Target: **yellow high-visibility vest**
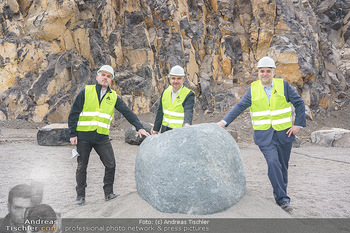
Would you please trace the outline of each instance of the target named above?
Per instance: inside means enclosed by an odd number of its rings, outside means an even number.
[[[182,105],[186,97],[191,91],[194,92],[186,87],[182,87],[182,88],[175,99],[173,103],[171,103],[171,94],[172,86],[170,85],[164,92],[162,98],[163,115],[163,119],[162,123],[164,126],[168,126],[171,128],[183,127],[182,126],[184,122],[184,110],[183,105]]]
[[[107,92],[102,101],[100,105],[99,101],[99,97],[96,91],[96,85],[85,85],[85,99],[83,109],[80,114],[79,119],[76,130],[85,132],[97,130],[97,133],[107,135],[109,135],[110,123],[114,116],[114,110],[118,96],[114,90],[110,90],[113,92]]]
[[[284,86],[283,79],[279,79],[273,78],[273,88],[270,100],[270,104],[260,80],[256,81],[251,84],[251,103],[250,110],[251,118],[254,130],[267,130],[272,126],[275,130],[280,131],[292,127],[292,111],[291,104],[287,102],[284,94]]]

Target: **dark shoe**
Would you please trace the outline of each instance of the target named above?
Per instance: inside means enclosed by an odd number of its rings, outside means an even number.
[[[119,195],[112,193],[110,194],[105,197],[105,201],[109,201],[118,197]]]
[[[78,197],[77,196],[76,201],[74,205],[80,205],[80,206],[85,204],[85,198],[83,197]]]
[[[279,204],[281,208],[287,212],[291,212],[293,209],[290,205],[290,203],[288,202],[284,202],[280,204]]]

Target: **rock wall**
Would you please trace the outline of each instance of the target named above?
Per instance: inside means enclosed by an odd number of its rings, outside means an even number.
[[[350,34],[350,0],[172,0],[127,0],[1,0],[0,8],[0,120],[15,119],[26,119],[33,121],[65,122],[72,103],[77,93],[87,84],[94,83],[97,68],[104,64],[110,64],[117,72],[117,79],[113,86],[136,113],[143,113],[154,111],[160,94],[167,85],[167,76],[171,67],[177,64],[184,67],[187,75],[187,85],[196,92],[196,111],[213,112],[211,111],[225,112],[240,100],[249,84],[256,79],[256,62],[266,54],[276,60],[277,75],[289,80],[296,88],[313,114],[339,109],[349,102]]]

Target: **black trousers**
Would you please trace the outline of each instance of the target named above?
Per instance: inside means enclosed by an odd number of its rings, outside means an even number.
[[[103,181],[104,185],[103,187],[105,195],[106,196],[113,193],[113,187],[115,175],[115,171],[116,163],[112,146],[109,140],[105,140],[100,142],[96,142],[82,141],[78,140],[77,149],[78,153],[81,155],[77,157],[78,166],[77,164],[76,177],[77,187],[76,185],[77,196],[81,197],[85,197],[85,189],[87,186],[86,179],[87,181],[87,168],[90,155],[92,148],[96,151],[100,158],[105,168],[105,173]]]
[[[172,128],[162,125],[161,129],[161,133],[163,133],[167,131],[172,130]]]

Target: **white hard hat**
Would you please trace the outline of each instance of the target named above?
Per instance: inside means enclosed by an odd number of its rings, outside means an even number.
[[[181,66],[177,65],[173,67],[172,66],[171,70],[169,74],[172,75],[176,76],[180,76],[184,77],[185,75],[184,70]]]
[[[261,58],[258,63],[257,68],[267,67],[272,68],[276,69],[274,68],[276,68],[274,60],[271,58],[266,56],[266,57]]]
[[[112,76],[111,80],[112,79],[113,81],[114,77],[114,71],[112,67],[108,65],[103,65],[97,72],[98,76],[99,74],[99,73],[103,71],[106,72],[110,73]]]

